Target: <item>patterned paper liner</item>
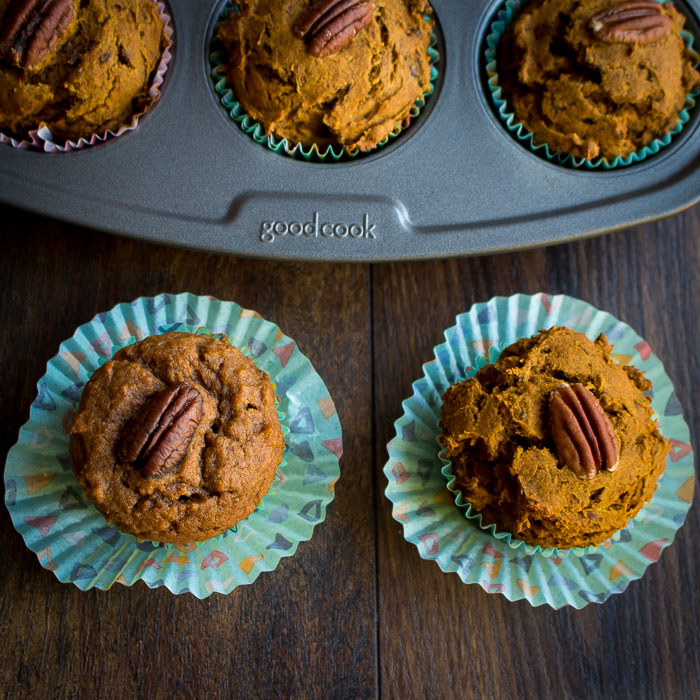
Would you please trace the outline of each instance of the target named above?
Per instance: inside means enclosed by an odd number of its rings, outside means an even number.
[[[46,375],[38,382],[38,396],[32,404],[29,421],[21,428],[18,443],[9,451],[5,472],[6,503],[14,525],[44,567],[52,570],[61,582],[72,582],[83,590],[94,587],[106,589],[116,582],[129,585],[140,579],[150,587],[165,586],[173,593],[189,592],[202,599],[213,593],[229,593],[239,585],[252,583],[262,571],[272,571],[283,557],[293,555],[299,543],[310,538],[316,525],[325,519],[326,508],[333,499],[342,448],[341,428],[331,396],[310,362],[276,325],[233,303],[185,293],[176,295],[161,294],[118,305],[77,329],[73,337],[61,344],[58,355],[48,362]],[[149,335],[173,331],[196,332],[204,327],[213,334],[226,334],[238,348],[249,348],[249,356],[272,378],[283,419],[286,466],[280,466],[270,492],[263,499],[265,509],[257,508],[249,518],[218,539],[171,547],[137,540],[107,524],[102,515],[84,498],[70,468],[67,429],[88,375],[133,337],[139,340]]]
[[[626,157],[617,156],[609,162],[604,156],[591,160],[576,157],[572,154],[550,149],[546,143],[535,143],[535,137],[510,109],[508,103],[502,96],[497,64],[497,46],[503,34],[521,9],[527,5],[528,0],[507,0],[490,27],[486,39],[485,59],[488,87],[493,103],[504,126],[520,142],[539,155],[557,164],[577,168],[610,170],[640,162],[657,153],[663,148],[671,143],[672,139],[680,133],[689,120],[700,90],[696,89],[690,92],[686,98],[685,105],[679,114],[677,123],[673,129],[662,137],[654,139],[651,143]],[[686,30],[682,30],[681,35],[686,45],[687,53],[693,57],[695,68],[700,62],[700,56],[694,48],[694,36]]]
[[[28,132],[28,138],[22,139],[17,139],[5,134],[0,131],[0,142],[19,149],[29,149],[53,153],[66,152],[77,150],[103,142],[109,139],[118,137],[137,128],[140,118],[151,108],[161,95],[160,87],[163,83],[165,74],[172,57],[171,53],[173,30],[170,17],[164,4],[155,0],[151,0],[156,3],[163,26],[163,34],[164,46],[161,58],[153,74],[147,93],[148,100],[143,110],[133,115],[129,123],[121,126],[115,131],[107,130],[100,134],[96,133],[86,137],[82,137],[75,141],[67,139],[61,143],[62,139],[56,139],[47,125],[42,123],[39,127]]]
[[[650,346],[632,328],[586,302],[562,295],[535,294],[493,298],[487,303],[474,304],[468,313],[458,315],[455,325],[444,332],[446,341],[434,349],[435,359],[424,365],[424,376],[413,384],[413,395],[403,402],[404,414],[395,423],[396,435],[388,445],[389,459],[383,469],[388,481],[385,493],[393,505],[393,517],[402,524],[405,538],[417,546],[420,557],[436,561],[443,571],[457,573],[464,583],[477,583],[488,593],[501,593],[512,601],[524,599],[534,606],[547,604],[556,609],[568,605],[579,609],[591,602],[603,603],[611,594],[623,592],[630,582],[641,577],[649,564],[658,560],[684,521],[692,500],[694,481],[693,457],[688,428],[682,417],[681,406],[660,361],[652,354]],[[465,378],[467,372],[494,347],[505,346],[553,325],[570,327],[594,339],[603,331],[614,346],[613,356],[621,365],[634,364],[653,383],[652,408],[658,416],[661,432],[671,441],[671,452],[652,501],[619,533],[619,540],[609,540],[592,552],[563,557],[528,550],[526,545],[495,536],[466,517],[447,489],[438,453],[438,426],[442,394],[451,385]]]
[[[228,83],[225,71],[227,56],[225,51],[216,37],[218,27],[229,18],[235,10],[235,3],[227,2],[221,12],[214,28],[210,48],[211,75],[214,82],[214,90],[219,96],[222,105],[231,119],[257,143],[263,145],[275,153],[312,162],[335,162],[353,159],[362,154],[359,150],[349,150],[344,147],[329,145],[324,151],[316,144],[307,147],[299,143],[293,143],[284,138],[277,138],[272,134],[266,134],[264,127],[244,111],[243,107],[236,99],[232,88]],[[365,154],[373,153],[398,137],[419,114],[434,91],[438,75],[435,65],[439,60],[439,54],[437,50],[437,36],[431,32],[431,41],[428,51],[430,62],[430,77],[429,88],[414,104],[409,115],[402,124],[397,124],[391,133],[379,142],[374,149]]]

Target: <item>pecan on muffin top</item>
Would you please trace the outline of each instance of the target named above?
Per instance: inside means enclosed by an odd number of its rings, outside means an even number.
[[[626,157],[673,130],[689,93],[700,84],[700,76],[680,34],[686,18],[670,4],[644,0],[620,3],[613,0],[532,0],[517,16],[499,42],[497,61],[503,96],[518,120],[532,133],[536,144],[547,144],[551,149],[585,159]]]
[[[457,487],[487,525],[492,523],[528,544],[564,548],[598,545],[623,528],[654,494],[659,476],[663,472],[670,445],[655,425],[649,397],[644,394],[652,385],[634,366],[620,367],[611,357],[612,348],[603,334],[594,342],[579,332],[556,326],[531,338],[522,339],[504,349],[497,361],[480,369],[474,377],[450,387],[443,396],[440,440],[451,461]]]
[[[115,131],[127,124],[135,113],[144,111],[151,101],[147,93],[151,77],[159,62],[165,43],[162,22],[155,1],[145,0],[0,0],[0,130],[21,138],[30,130],[46,125],[55,137],[75,140],[110,130]]]
[[[118,351],[112,359],[96,370],[83,390],[79,408],[70,425],[70,452],[72,468],[85,493],[112,525],[143,540],[178,543],[201,541],[215,536],[249,516],[269,489],[285,446],[276,409],[276,399],[268,375],[256,367],[254,362],[224,340],[204,335],[174,332],[148,338]]]
[[[240,10],[219,26],[217,35],[228,55],[225,73],[237,99],[248,114],[263,125],[266,133],[306,146],[340,145],[349,150],[371,150],[407,118],[417,99],[429,90],[430,80],[429,48],[432,22],[425,19],[432,11],[425,0],[318,0],[242,0],[236,3]]]

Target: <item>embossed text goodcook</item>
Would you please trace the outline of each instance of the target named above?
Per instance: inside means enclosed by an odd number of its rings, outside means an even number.
[[[361,223],[342,223],[320,222],[319,212],[314,212],[311,220],[303,223],[296,221],[292,222],[284,221],[262,221],[260,229],[260,240],[269,243],[274,242],[276,238],[287,236],[294,238],[328,238],[376,240],[375,224],[369,223],[369,215],[365,213]]]

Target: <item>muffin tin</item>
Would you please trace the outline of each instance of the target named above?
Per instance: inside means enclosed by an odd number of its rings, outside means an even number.
[[[174,54],[159,101],[142,119],[138,129],[99,145],[64,154],[49,154],[0,146],[0,201],[52,216],[145,240],[210,251],[268,258],[335,261],[373,261],[429,258],[487,253],[549,244],[600,233],[673,214],[700,200],[699,108],[671,145],[642,163],[608,172],[583,172],[553,164],[528,151],[505,130],[493,112],[485,86],[482,59],[486,29],[503,2],[448,0],[432,0],[438,22],[439,77],[435,92],[413,125],[387,147],[347,163],[311,163],[275,154],[256,143],[228,118],[213,89],[208,52],[212,27],[223,5],[169,0],[175,32]],[[700,0],[674,3],[688,17],[690,30],[699,37]]]

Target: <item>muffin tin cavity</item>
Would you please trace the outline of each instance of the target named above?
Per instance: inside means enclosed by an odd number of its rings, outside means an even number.
[[[2,90],[9,101],[0,105],[0,117],[6,130],[0,133],[0,142],[16,148],[58,153],[73,151],[104,143],[136,129],[143,116],[149,112],[160,99],[171,68],[174,34],[171,9],[159,0],[107,4],[96,0],[80,4],[76,14],[69,3],[55,28],[52,22],[57,15],[40,16],[34,8],[18,31],[17,47],[25,31],[33,35],[52,35],[54,40],[39,62],[18,64],[13,58],[15,47],[1,57]],[[4,21],[14,10],[10,7]]]
[[[674,213],[700,200],[697,177],[700,149],[698,108],[671,144],[642,163],[605,172],[563,167],[533,152],[509,134],[491,104],[483,63],[486,35],[504,0],[432,0],[438,58],[434,91],[411,125],[383,147],[353,158],[310,163],[301,157],[278,157],[266,144],[259,145],[226,113],[211,77],[210,39],[225,2],[197,3],[186,0],[169,0],[169,9],[177,34],[177,54],[165,74],[168,89],[127,138],[111,138],[99,147],[83,148],[69,156],[53,157],[30,148],[0,147],[0,201],[96,228],[167,244],[243,256],[299,260],[348,261],[404,260],[478,254],[550,244],[626,226]],[[684,0],[693,34],[700,36],[695,18],[700,10],[700,0]]]
[[[425,16],[426,26],[430,31],[430,43],[427,52],[430,68],[429,87],[413,105],[407,118],[401,123],[397,123],[392,131],[378,142],[375,148],[367,151],[347,148],[339,144],[321,145],[313,144],[308,146],[274,134],[266,134],[264,126],[249,114],[238,100],[225,72],[228,57],[226,48],[217,37],[217,32],[221,24],[238,12],[238,7],[228,0],[216,8],[210,20],[208,31],[205,62],[208,68],[213,96],[219,107],[223,108],[231,123],[236,125],[256,143],[279,155],[287,156],[308,162],[325,163],[345,163],[370,157],[389,148],[404,144],[428,117],[437,99],[442,83],[441,65],[444,61],[444,42],[436,13],[432,13],[432,26],[428,24],[429,16]],[[262,66],[270,72],[270,83],[274,85],[286,78],[267,66]],[[295,83],[289,82],[296,92],[299,88]]]
[[[640,163],[661,152],[667,154],[669,146],[680,147],[695,126],[698,119],[696,105],[700,90],[697,86],[688,92],[673,128],[640,149],[627,155],[604,157],[594,148],[588,158],[574,153],[557,150],[555,146],[532,133],[516,114],[516,110],[507,93],[507,88],[502,88],[504,76],[515,69],[499,65],[501,42],[513,39],[505,34],[509,27],[517,21],[519,15],[530,4],[528,0],[507,0],[497,4],[490,13],[483,29],[478,60],[481,80],[490,108],[500,127],[522,146],[546,161],[569,168],[588,170],[608,171]],[[696,68],[700,65],[700,56],[698,52],[698,22],[692,11],[681,3],[674,3],[674,7],[686,18],[681,34],[687,53]],[[590,80],[602,80],[596,69],[590,68]],[[553,50],[554,55],[572,49],[565,47]],[[581,135],[586,133],[585,119],[581,119]],[[639,60],[646,66],[647,57],[641,56]],[[547,43],[545,38],[539,40],[538,47]],[[588,142],[580,137],[579,148]],[[552,100],[562,99],[562,95],[550,96]],[[650,77],[656,74],[647,66]],[[601,100],[609,99],[604,94]]]

